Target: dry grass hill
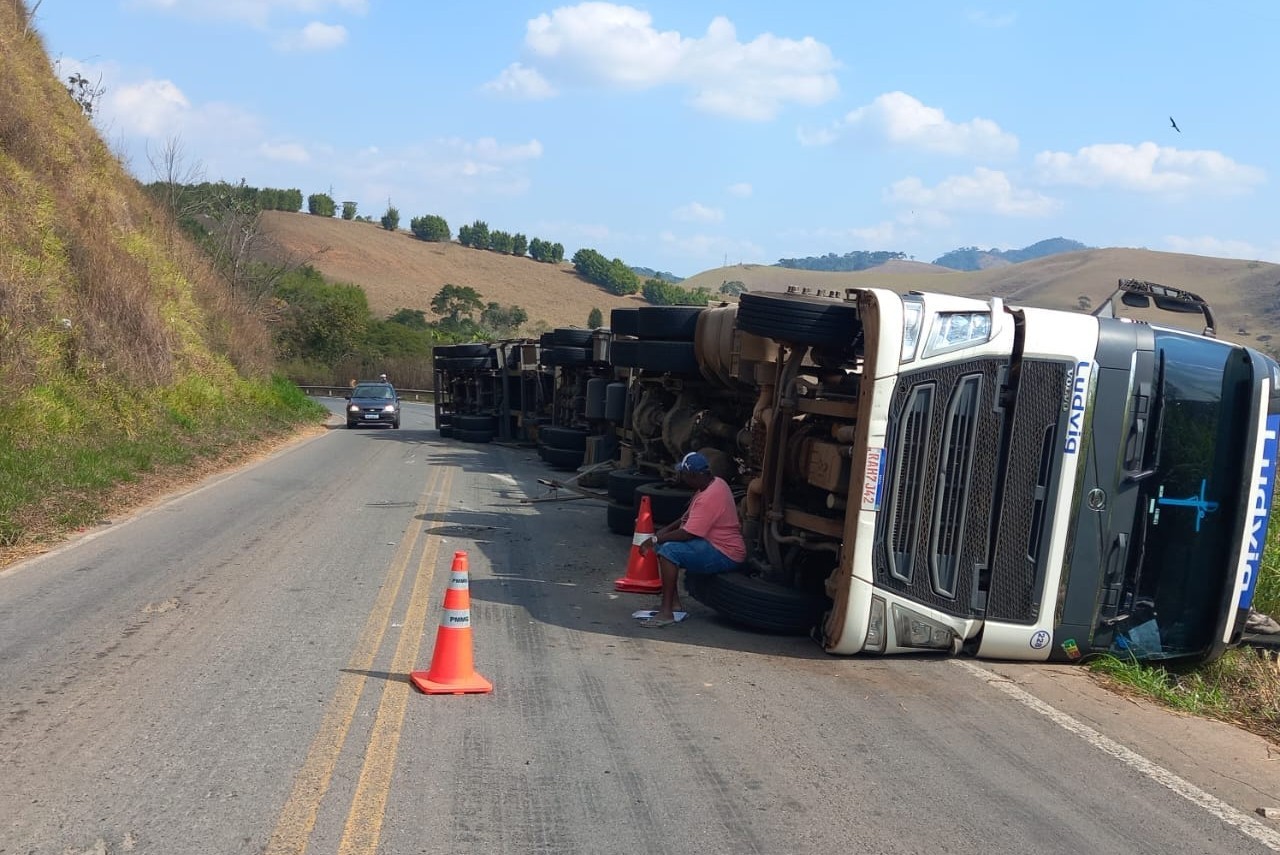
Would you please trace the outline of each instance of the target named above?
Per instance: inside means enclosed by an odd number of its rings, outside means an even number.
[[[1246,343],[1273,354],[1280,353],[1280,265],[1131,249],[1092,249],[972,272],[959,272],[920,262],[896,261],[875,269],[853,273],[820,272],[750,264],[711,269],[689,278],[681,285],[716,290],[726,281],[740,281],[750,290],[782,290],[791,285],[836,289],[851,286],[876,286],[898,291],[931,290],[977,297],[999,296],[1013,303],[1072,310],[1095,307],[1111,293],[1120,278],[1143,279],[1189,290],[1202,296],[1214,307],[1219,337]],[[446,283],[473,287],[488,301],[524,307],[533,323],[542,321],[551,326],[583,326],[593,306],[606,314],[612,307],[645,305],[640,296],[616,297],[576,277],[570,264],[550,265],[449,244],[424,243],[405,232],[390,233],[376,225],[291,213],[264,213],[264,231],[286,257],[308,261],[330,279],[363,286],[373,312],[383,317],[400,308],[427,309],[431,297]]]

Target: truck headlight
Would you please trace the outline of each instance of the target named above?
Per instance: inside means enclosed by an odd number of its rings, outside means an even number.
[[[948,649],[952,645],[953,633],[950,628],[938,622],[896,604],[891,607],[898,646],[931,649]]]
[[[884,653],[886,644],[885,619],[886,612],[884,599],[873,595],[872,599],[866,638],[864,644],[864,650],[868,652]]]
[[[923,324],[923,304],[919,299],[903,298],[904,317],[903,338],[901,357],[901,362],[907,362],[914,359]]]
[[[984,311],[976,312],[949,312],[939,313],[936,317],[931,335],[925,349],[925,357],[941,352],[989,340],[991,333],[991,313]]]

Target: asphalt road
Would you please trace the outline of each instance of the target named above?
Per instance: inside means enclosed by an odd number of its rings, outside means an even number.
[[[536,479],[554,477],[530,449],[442,442],[429,428],[429,407],[409,405],[400,431],[335,429],[0,574],[0,853],[831,853],[1251,853],[1280,851],[1280,826],[1253,813],[1258,806],[1280,806],[1280,769],[1262,741],[1221,726],[1179,717],[1099,691],[1082,671],[925,659],[832,658],[805,639],[760,636],[734,629],[689,599],[690,619],[661,631],[641,628],[629,615],[655,598],[614,592],[630,543],[606,531],[603,507],[589,500],[521,503],[549,492]],[[407,673],[429,667],[452,557],[459,549],[468,553],[475,668],[496,687],[487,695],[425,696],[410,686]]]

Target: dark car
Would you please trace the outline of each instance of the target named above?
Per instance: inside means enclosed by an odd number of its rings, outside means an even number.
[[[395,389],[390,383],[380,382],[358,383],[347,397],[346,416],[347,428],[354,428],[360,425],[386,424],[397,430],[400,425],[400,402]]]

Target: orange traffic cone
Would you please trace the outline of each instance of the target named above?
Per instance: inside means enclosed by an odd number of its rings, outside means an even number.
[[[429,671],[415,671],[410,674],[412,683],[426,694],[488,693],[492,691],[492,684],[474,671],[470,618],[468,566],[467,552],[459,551],[454,554],[451,572],[451,579],[444,599],[442,619],[439,626],[431,664]]]
[[[645,555],[641,555],[639,546],[655,534],[649,496],[645,495],[640,497],[640,505],[627,567],[624,577],[615,581],[616,590],[635,593],[657,593],[661,591],[661,581],[656,551],[650,549]]]

